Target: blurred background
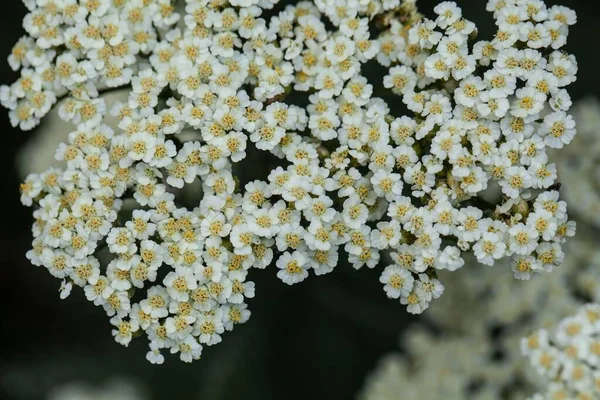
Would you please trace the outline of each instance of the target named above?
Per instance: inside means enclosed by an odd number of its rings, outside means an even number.
[[[2,129],[1,164],[1,209],[4,213],[0,226],[1,259],[0,278],[0,399],[41,399],[54,398],[85,399],[84,392],[97,391],[107,399],[156,399],[179,398],[212,400],[217,399],[351,399],[357,397],[382,356],[399,349],[399,336],[413,325],[430,326],[428,319],[409,316],[398,302],[387,299],[378,281],[380,269],[354,271],[350,266],[340,265],[330,274],[317,279],[313,276],[301,284],[290,287],[281,283],[271,269],[251,271],[249,278],[257,284],[257,297],[248,301],[252,316],[247,323],[225,334],[222,344],[205,348],[201,361],[185,364],[170,356],[162,366],[152,365],[145,360],[146,340],[134,341],[128,349],[116,344],[111,335],[111,328],[103,310],[88,303],[81,290],[75,290],[67,300],[60,300],[58,293],[60,282],[42,269],[32,266],[24,256],[31,243],[31,210],[20,205],[18,187],[24,171],[39,172],[43,163],[39,154],[54,155],[55,143],[44,136],[52,120],[32,132],[23,132],[10,126],[7,112],[0,109],[0,122]],[[566,50],[576,55],[579,65],[578,80],[568,88],[574,102],[585,97],[600,97],[600,6],[598,2],[579,0],[546,0],[547,5],[561,4],[576,9],[579,23],[571,29]],[[2,0],[0,58],[6,59],[13,45],[24,32],[20,24],[27,10],[20,0]],[[490,38],[494,28],[491,15],[485,11],[485,0],[456,0],[467,18],[475,22],[480,29],[480,38]],[[482,320],[487,311],[466,297],[453,299],[452,306],[459,312],[471,315],[461,330],[479,330],[472,322]],[[489,273],[480,266],[469,266],[457,272],[449,291],[461,291],[467,275]],[[522,282],[515,281],[508,267],[493,277],[499,284],[523,286]],[[17,76],[3,60],[0,64],[0,84],[10,84]],[[435,0],[418,0],[420,12],[431,15]],[[500,364],[504,362],[500,354],[493,361]],[[562,181],[564,190],[569,190],[569,181]],[[399,393],[389,398],[405,399]],[[76,383],[88,386],[80,390]]]

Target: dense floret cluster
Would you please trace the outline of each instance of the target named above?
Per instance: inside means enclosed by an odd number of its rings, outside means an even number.
[[[498,29],[493,41],[475,41],[476,27],[452,1],[435,6],[435,20],[418,14],[414,0],[354,1],[319,0],[284,6],[276,0],[114,0],[24,0],[30,11],[24,22],[28,35],[17,43],[8,61],[22,75],[13,85],[1,87],[0,101],[9,110],[13,124],[26,130],[35,127],[57,101],[61,118],[76,126],[55,154],[66,166],[29,176],[21,188],[23,204],[34,205],[33,247],[27,257],[63,281],[62,295],[67,296],[72,286],[82,286],[88,299],[107,310],[117,342],[126,345],[143,330],[150,340],[149,361],[161,363],[163,348],[179,354],[184,362],[199,358],[203,346],[221,342],[221,334],[250,317],[244,299],[254,297],[254,283],[247,281],[248,270],[276,264],[278,277],[289,285],[332,271],[344,255],[355,269],[378,266],[382,252],[391,252],[393,263],[383,269],[380,280],[388,297],[404,303],[410,313],[420,313],[445,291],[436,271],[458,269],[465,264],[461,252],[473,252],[479,262],[491,266],[500,259],[512,256],[512,269],[519,280],[552,269],[563,261],[562,242],[575,231],[556,186],[557,172],[545,149],[561,149],[576,134],[566,87],[576,79],[576,59],[560,50],[576,17],[572,10],[534,0],[489,1]],[[281,163],[271,169],[266,180],[254,179],[243,185],[235,172],[249,152],[268,152]],[[108,108],[101,95],[103,90],[130,86],[129,101]],[[176,196],[188,183],[201,182],[196,206],[188,209]],[[105,123],[109,113],[119,120],[114,128]]]
[[[560,179],[565,182],[569,182],[569,188],[564,194],[564,199],[570,204],[571,210],[577,212],[583,220],[593,223],[596,227],[600,227],[600,136],[597,131],[600,124],[600,99],[593,97],[589,97],[575,104],[572,110],[572,114],[577,123],[577,135],[574,141],[567,147],[550,155],[555,157],[557,166],[560,171]]]

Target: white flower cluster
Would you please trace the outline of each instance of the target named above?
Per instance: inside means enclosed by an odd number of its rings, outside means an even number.
[[[562,320],[554,330],[541,329],[522,339],[521,346],[523,354],[529,358],[532,367],[548,381],[547,391],[543,394],[535,394],[530,400],[559,399],[584,399],[595,400],[600,399],[600,304],[595,303],[586,305],[580,309],[578,313]]]
[[[98,90],[122,86],[131,82],[133,76],[139,69],[140,63],[156,50],[160,32],[166,32],[180,19],[169,0],[22,0],[30,11],[22,23],[28,35],[21,38],[14,47],[8,60],[12,69],[21,73],[20,78],[9,87],[4,85],[0,92],[0,103],[10,110],[10,119],[12,124],[26,131],[34,128],[60,98],[69,95],[69,99],[61,104],[60,115],[64,120],[90,127],[98,125],[105,111],[103,102],[98,97]]]
[[[516,391],[521,397],[515,396],[513,392],[503,391],[502,380],[506,379],[501,368],[490,360],[493,349],[487,342],[481,342],[474,337],[466,338],[447,336],[440,338],[426,331],[415,329],[405,336],[403,342],[408,354],[391,353],[386,355],[380,360],[374,373],[367,378],[366,385],[358,400],[394,400],[400,398],[408,400],[431,399],[464,400],[499,400],[509,399],[520,400],[525,398],[524,392]],[[511,382],[517,387],[519,382]]]
[[[75,383],[77,382],[63,384],[51,390],[46,398],[48,400],[146,400],[149,398],[148,393],[135,383],[124,378],[112,378],[100,386],[94,386],[84,383]]]
[[[554,154],[557,166],[560,171],[560,179],[565,182],[569,182],[569,188],[565,193],[565,200],[574,206],[573,210],[586,220],[594,223],[596,227],[600,227],[600,136],[598,132],[600,125],[600,102],[598,98],[590,97],[576,103],[571,111],[577,124],[577,134],[573,142],[566,148]]]
[[[460,252],[472,251],[480,262],[492,266],[496,260],[512,256],[516,278],[526,279],[536,272],[549,271],[562,262],[561,243],[575,232],[554,186],[557,171],[546,155],[546,148],[563,148],[575,133],[566,86],[575,80],[575,58],[560,51],[576,15],[571,10],[534,0],[489,1],[498,29],[494,40],[471,43],[477,29],[452,1],[437,5],[435,21],[417,14],[414,0],[358,1],[316,0],[274,9],[277,0],[186,0],[180,16],[173,0],[25,0],[31,11],[24,21],[29,35],[18,43],[10,58],[11,66],[21,69],[21,79],[0,93],[1,104],[10,109],[12,122],[25,130],[33,127],[64,91],[68,96],[60,105],[60,117],[77,126],[55,154],[67,167],[29,176],[21,188],[23,204],[36,204],[33,248],[27,257],[63,281],[62,296],[74,285],[83,287],[88,299],[106,310],[114,327],[115,340],[125,345],[143,330],[150,339],[149,361],[162,363],[161,349],[169,349],[186,361],[199,358],[203,346],[219,343],[223,332],[250,317],[244,299],[254,296],[254,285],[246,280],[249,267],[265,268],[275,259],[279,278],[290,285],[303,281],[311,269],[317,276],[333,271],[343,250],[354,268],[377,266],[381,252],[391,252],[394,263],[385,268],[380,279],[388,296],[406,304],[409,312],[420,313],[444,292],[436,270],[455,270],[465,264]],[[272,169],[266,181],[254,180],[242,187],[232,169],[251,151],[269,151],[285,165]],[[117,104],[109,111],[120,120],[116,132],[103,122],[108,110],[100,94],[102,89],[130,85],[129,101]],[[201,182],[202,197],[195,209],[184,208],[174,194],[197,179]],[[381,84],[365,77],[376,68],[387,70]],[[496,187],[503,192],[491,205],[481,197]],[[398,102],[389,104],[375,94],[377,89]],[[401,115],[404,105],[413,116]]]

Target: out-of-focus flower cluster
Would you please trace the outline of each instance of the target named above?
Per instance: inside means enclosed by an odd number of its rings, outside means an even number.
[[[532,367],[548,381],[547,391],[542,394],[537,394],[530,398],[534,400],[553,399],[587,399],[592,400],[600,398],[600,304],[595,303],[586,305],[575,314],[562,320],[554,330],[540,329],[522,340],[521,346],[523,354],[529,358]]]
[[[129,381],[122,378],[110,380],[100,387],[92,386],[82,383],[70,383],[61,385],[51,390],[46,399],[49,400],[146,400],[149,398],[145,392],[141,388]]]
[[[476,27],[452,1],[438,4],[434,21],[419,15],[414,0],[344,2],[325,0],[280,6],[276,0],[186,0],[179,14],[175,0],[25,0],[30,12],[24,21],[28,35],[17,44],[8,62],[22,73],[16,83],[2,88],[0,98],[15,126],[32,129],[61,96],[60,117],[77,126],[55,154],[67,167],[29,176],[21,188],[23,204],[35,206],[34,240],[29,259],[63,281],[61,296],[67,296],[72,286],[82,286],[88,299],[107,310],[118,342],[127,346],[133,336],[145,331],[150,341],[149,361],[162,363],[165,348],[187,361],[199,358],[203,346],[219,343],[223,332],[250,317],[244,299],[254,296],[254,284],[246,280],[249,268],[265,268],[275,260],[279,278],[290,285],[333,270],[344,251],[354,268],[377,266],[381,252],[391,252],[393,263],[384,268],[380,280],[388,297],[398,299],[412,313],[420,313],[445,290],[437,276],[439,270],[453,271],[463,266],[462,252],[472,252],[478,261],[487,265],[511,256],[514,275],[521,280],[552,269],[563,261],[562,242],[575,231],[555,188],[556,170],[545,149],[561,149],[576,134],[566,87],[576,79],[576,59],[560,50],[576,17],[572,10],[534,0],[489,1],[498,30],[493,40],[474,42]],[[267,151],[282,161],[264,180],[255,179],[242,187],[232,168],[246,158],[246,152]],[[100,92],[106,88],[130,86],[129,99],[109,111],[120,120],[116,132],[103,122],[108,111]],[[197,179],[201,182],[201,200],[190,210],[174,195]],[[491,203],[481,196],[496,187],[503,193]],[[366,78],[377,69],[385,71],[382,78]]]
[[[559,180],[569,183],[568,188],[564,193],[566,201],[573,205],[573,209],[582,219],[593,223],[596,227],[600,227],[600,136],[598,130],[600,123],[600,101],[596,97],[591,97],[576,103],[572,110],[574,119],[577,123],[577,135],[572,143],[561,151],[557,151],[551,155],[556,157],[556,161],[559,171]]]

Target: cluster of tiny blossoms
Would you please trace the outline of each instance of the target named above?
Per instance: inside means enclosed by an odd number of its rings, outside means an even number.
[[[548,381],[547,393],[534,395],[530,400],[560,399],[595,400],[600,399],[600,304],[588,304],[581,308],[576,315],[568,317],[561,321],[553,331],[542,329],[521,340],[521,347],[523,354],[529,357],[531,366]]]
[[[563,151],[557,151],[555,155],[557,167],[560,169],[561,181],[572,182],[569,186],[569,190],[565,192],[565,200],[574,206],[570,211],[575,211],[581,219],[593,223],[596,227],[600,227],[600,136],[597,129],[600,125],[600,100],[595,97],[590,97],[576,103],[572,109],[572,114],[577,124],[577,134],[573,142]],[[585,157],[580,156],[585,153]]]
[[[203,346],[220,343],[222,333],[250,317],[244,299],[254,296],[254,284],[246,280],[248,269],[277,265],[277,277],[291,285],[305,280],[311,270],[318,276],[333,271],[343,251],[353,268],[376,267],[383,252],[390,252],[394,263],[384,269],[380,279],[388,296],[406,305],[410,313],[420,313],[444,292],[436,270],[455,270],[465,264],[460,252],[473,252],[479,262],[489,265],[511,255],[516,278],[526,279],[536,272],[549,271],[562,261],[561,243],[575,231],[555,188],[556,168],[547,158],[546,148],[563,148],[575,133],[566,86],[575,80],[576,59],[560,50],[576,17],[571,10],[534,0],[489,1],[499,30],[492,41],[473,42],[477,30],[452,1],[435,6],[435,21],[418,15],[414,0],[356,1],[319,0],[283,6],[276,0],[102,0],[24,0],[30,11],[24,22],[29,35],[18,43],[8,61],[22,76],[0,94],[14,124],[30,130],[61,96],[60,117],[77,126],[55,154],[67,166],[29,176],[21,188],[23,204],[36,206],[30,260],[63,281],[63,297],[73,285],[83,287],[87,298],[107,311],[118,343],[126,345],[144,331],[150,340],[149,361],[162,363],[165,348],[187,361],[199,358]],[[267,151],[282,161],[265,179],[241,185],[232,168],[251,151]],[[184,208],[174,194],[197,179],[203,196],[195,209]],[[130,87],[129,100],[108,110],[100,92],[122,86]],[[104,122],[108,111],[120,121],[115,131]],[[481,197],[497,187],[502,191],[492,203]],[[384,79],[367,79],[370,70],[385,69]]]

